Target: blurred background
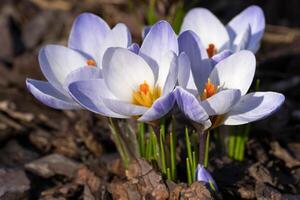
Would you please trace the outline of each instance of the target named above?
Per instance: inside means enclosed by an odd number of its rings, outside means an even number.
[[[134,41],[140,43],[143,27],[161,19],[168,20],[178,33],[184,14],[193,7],[206,7],[214,13],[226,24],[229,20],[248,6],[254,4],[261,6],[265,13],[267,25],[261,48],[257,54],[258,64],[256,75],[256,79],[260,79],[261,90],[270,90],[285,93],[286,101],[281,110],[270,118],[254,124],[247,147],[247,161],[240,163],[233,163],[225,159],[215,159],[214,163],[213,174],[224,195],[230,199],[246,199],[249,191],[248,199],[255,198],[257,182],[263,182],[275,187],[278,195],[282,193],[296,194],[300,192],[300,50],[300,0],[187,0],[77,0],[0,0],[0,200],[5,194],[8,199],[50,199],[56,195],[63,199],[76,199],[80,190],[64,179],[70,176],[64,169],[73,170],[74,163],[70,164],[69,158],[75,159],[79,163],[88,166],[96,175],[98,181],[102,180],[109,181],[111,176],[106,176],[108,170],[110,174],[120,174],[119,165],[115,164],[114,146],[110,140],[105,120],[86,111],[57,111],[41,104],[26,90],[25,79],[29,77],[44,80],[37,59],[39,49],[46,44],[66,44],[71,26],[76,16],[83,12],[91,12],[100,16],[112,26],[120,22],[126,23],[131,31]],[[56,165],[62,168],[51,171],[50,175],[38,171],[38,166],[31,163],[37,159],[54,153],[60,155]],[[264,167],[261,175],[247,169],[257,163],[262,163]],[[96,188],[97,193],[103,192],[100,188]],[[263,174],[266,169],[268,175]]]

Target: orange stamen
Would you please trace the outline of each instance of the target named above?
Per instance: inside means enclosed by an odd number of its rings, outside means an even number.
[[[215,88],[214,84],[211,83],[209,79],[208,81],[205,85],[205,87],[207,98],[211,97],[212,96],[216,93],[216,86]]]
[[[207,82],[205,85],[203,93],[200,96],[201,100],[204,100],[212,96],[217,93],[219,88],[217,87],[212,83],[211,82],[209,78]]]
[[[149,86],[146,82],[145,80],[143,84],[140,84],[139,88],[140,92],[144,92],[142,93],[147,94],[149,91]]]
[[[140,84],[138,89],[132,93],[133,101],[134,104],[143,106],[147,107],[151,107],[154,101],[160,97],[161,95],[161,90],[159,86],[155,86],[154,88],[150,88],[150,87],[146,81],[143,82],[145,83]]]
[[[206,48],[207,52],[207,53],[209,57],[210,58],[216,54],[217,52],[217,50],[214,44],[209,44],[207,50]]]
[[[86,63],[87,63],[88,66],[92,67],[96,66],[96,62],[92,59],[88,59]]]

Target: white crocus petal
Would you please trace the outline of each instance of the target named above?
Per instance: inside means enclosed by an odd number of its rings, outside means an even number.
[[[274,92],[253,92],[255,93],[250,93],[242,97],[240,100],[232,109],[227,115],[227,117],[224,122],[225,125],[239,125],[248,123],[261,119],[270,115],[274,112],[281,106],[284,101],[285,97],[282,94]]]
[[[127,49],[121,48],[109,48],[104,55],[103,60],[103,76],[106,83],[108,87],[116,97],[123,101],[132,102],[132,92],[137,91],[139,87],[139,85],[145,82],[152,88],[154,87],[154,76],[152,71],[148,64],[139,56]]]
[[[103,63],[102,62],[103,56],[106,50],[111,47],[120,47],[127,48],[131,43],[131,36],[130,32],[125,24],[121,23],[118,24],[111,30],[109,32],[106,36],[102,44],[101,43],[101,48],[98,53],[97,59],[97,63]],[[100,64],[100,67],[102,67]]]
[[[169,51],[172,51],[178,54],[178,47],[177,36],[168,22],[164,21],[160,21],[153,25],[144,39],[140,49],[140,55],[146,58],[148,58],[147,61],[154,62],[158,63]]]
[[[179,108],[185,116],[193,121],[203,125],[205,130],[211,126],[211,121],[209,120],[209,116],[206,112],[204,108],[200,105],[200,101],[197,99],[198,98],[184,89],[178,86],[174,91],[175,98],[178,106]]]
[[[183,52],[179,55],[178,60],[178,82],[179,86],[180,86],[187,89],[192,89],[197,91],[197,87],[196,87],[194,79],[192,74],[191,67],[191,63],[188,57],[185,52]]]
[[[184,19],[181,29],[181,33],[187,30],[191,30],[193,31],[198,35],[205,46],[206,48],[210,44],[214,44],[217,49],[219,52],[229,47],[229,36],[227,30],[217,17],[213,15],[210,11],[204,8],[195,8],[190,11],[187,14]]]
[[[84,80],[97,79],[102,79],[102,72],[100,68],[96,67],[90,67],[84,66],[86,67],[79,68],[75,70],[68,74],[68,75],[65,80],[64,87],[67,91],[68,89],[68,85],[72,83],[73,82]]]
[[[174,88],[177,82],[178,71],[177,58],[176,54],[174,52],[170,51],[162,58],[161,62],[159,62],[159,71],[158,78],[156,84],[158,86],[162,89],[162,94],[164,95],[172,91]]]
[[[180,87],[186,88],[190,77],[191,75],[191,65],[190,61],[188,57],[185,53],[186,52],[181,52],[178,58],[178,83]]]
[[[239,90],[223,90],[214,95],[206,100],[201,102],[200,104],[205,110],[209,116],[220,115],[222,115],[226,113],[238,102],[241,97],[241,94]]]
[[[26,84],[28,89],[33,95],[35,97],[41,102],[50,107],[57,109],[80,109],[81,107],[69,97],[66,96],[61,93],[57,90],[48,82],[44,81],[40,81],[31,79],[26,79]]]
[[[41,49],[39,53],[39,62],[43,73],[47,80],[58,90],[67,96],[69,96],[63,87],[65,79],[69,73],[81,67],[86,66],[87,59],[83,55],[76,51],[59,45],[48,45]]]
[[[244,10],[230,21],[227,26],[227,29],[230,37],[232,41],[237,37],[237,35],[244,33],[245,29],[246,29],[249,24],[251,28],[251,37],[247,47],[248,50],[250,50],[255,53],[257,51],[260,44],[260,41],[263,36],[265,28],[265,19],[263,11],[260,7],[253,5],[255,6],[250,6]]]
[[[78,16],[73,24],[68,43],[68,47],[79,51],[86,54],[90,57],[95,59],[96,58],[105,38],[109,32],[110,28],[104,20],[97,16],[93,14],[89,13],[82,13],[82,14]]]
[[[245,29],[244,32],[238,35],[237,36],[234,40],[233,43],[233,51],[235,52],[246,49],[250,41],[251,37],[251,29],[250,25],[247,26],[249,27]]]
[[[124,101],[111,99],[103,99],[104,103],[108,108],[117,113],[123,115],[131,117],[132,116],[136,116],[143,115],[148,109],[147,107],[136,105]]]
[[[249,51],[244,50],[234,54],[219,62],[215,67],[210,75],[210,79],[213,84],[218,85],[222,88],[229,89],[239,89],[242,95],[246,94],[250,87],[253,80],[254,75],[255,71],[256,63],[255,57],[253,53]]]
[[[112,111],[104,104],[103,99],[103,98],[107,98],[114,99],[116,98],[110,91],[107,87],[103,79],[93,79],[89,80],[84,80],[73,82],[67,86],[70,94],[74,100],[75,100],[83,107],[93,112],[104,116],[118,118],[127,118],[126,116],[122,115],[119,114]]]
[[[205,84],[212,70],[211,61],[208,57],[207,53],[201,41],[197,35],[192,31],[186,31],[182,33],[181,33],[178,39],[179,46],[180,52],[185,52],[189,59],[191,64],[191,69],[194,81],[199,93],[202,93]]]

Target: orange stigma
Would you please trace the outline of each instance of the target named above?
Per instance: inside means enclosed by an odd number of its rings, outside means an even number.
[[[210,58],[216,54],[217,53],[217,49],[216,49],[215,45],[210,43],[208,46],[208,48],[206,50],[209,57]]]
[[[89,67],[95,67],[96,66],[96,62],[92,59],[88,59],[87,62],[86,62]]]
[[[203,93],[201,95],[201,99],[204,100],[212,96],[218,92],[218,88],[212,83],[211,82],[209,78],[207,82],[205,85]]]
[[[145,80],[144,83],[140,84],[139,88],[140,92],[144,92],[142,93],[147,94],[149,91],[149,86]]]

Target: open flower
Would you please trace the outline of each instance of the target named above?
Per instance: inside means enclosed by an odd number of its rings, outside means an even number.
[[[284,100],[283,94],[272,92],[254,92],[246,94],[250,87],[253,80],[256,66],[256,62],[254,54],[250,51],[244,50],[240,51],[229,56],[220,61],[214,66],[205,58],[201,58],[205,49],[192,31],[188,31],[179,36],[179,49],[183,52],[179,58],[179,86],[175,91],[176,100],[180,108],[187,117],[194,121],[202,124],[208,129],[207,115],[210,116],[210,121],[212,124],[212,128],[221,125],[239,125],[244,124],[261,119],[271,114],[279,108]]]
[[[209,56],[210,57],[224,50],[228,49],[235,52],[244,49],[249,50],[255,53],[259,48],[261,39],[263,35],[265,27],[265,20],[263,12],[261,8],[257,6],[250,6],[236,16],[228,23],[226,27],[222,24],[220,20],[208,10],[204,8],[195,8],[189,11],[185,17],[181,29],[181,33],[187,30],[192,30],[198,35],[202,42]]]
[[[74,82],[69,85],[70,94],[84,107],[91,111],[102,115],[116,117],[112,115],[111,111],[125,118],[134,117],[141,121],[153,121],[159,119],[170,111],[173,106],[175,101],[173,91],[177,81],[178,72],[177,61],[178,46],[177,37],[169,24],[164,21],[160,21],[153,26],[145,38],[141,47],[137,54],[125,48],[109,48],[106,52],[103,58],[103,79],[87,80]]]
[[[39,55],[39,63],[42,71],[48,82],[29,79],[25,80],[29,90],[39,101],[51,107],[58,109],[73,109],[82,108],[71,98],[66,89],[67,85],[72,81],[101,77],[102,60],[105,50],[110,47],[122,47],[127,48],[131,43],[131,37],[127,27],[123,24],[118,24],[112,29],[98,16],[88,13],[84,13],[77,17],[73,25],[69,38],[68,47],[66,47],[59,45],[48,45],[40,50]],[[77,69],[80,72],[69,77],[67,81],[65,78]],[[129,48],[136,48],[134,45]]]

